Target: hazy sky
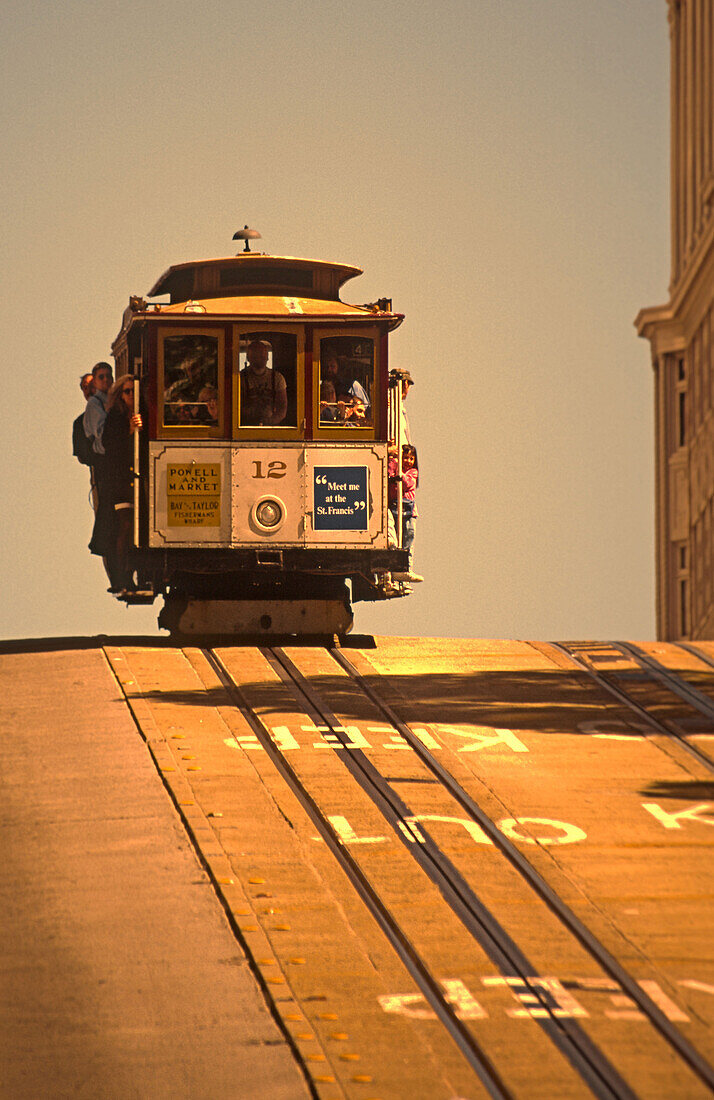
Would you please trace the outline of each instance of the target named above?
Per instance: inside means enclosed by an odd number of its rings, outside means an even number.
[[[669,270],[668,169],[668,35],[665,0],[473,0],[435,4],[401,0],[337,4],[324,0],[240,2],[27,1],[5,3],[0,20],[2,50],[3,344],[4,409],[1,634],[5,637],[155,631],[158,607],[127,609],[108,596],[101,562],[86,551],[92,524],[87,473],[71,455],[71,423],[83,406],[77,377],[108,354],[130,294],[143,294],[171,263],[235,253],[231,234],[246,222],[260,229],[266,252],[358,264],[366,273],[343,288],[344,300],[362,302],[389,295],[407,319],[392,340],[392,364],[410,368],[416,380],[408,405],[422,468],[415,564],[427,579],[409,600],[357,607],[356,630],[382,633],[519,638],[650,637],[654,635],[652,378],[647,344],[637,339],[632,322],[640,307],[666,301]]]

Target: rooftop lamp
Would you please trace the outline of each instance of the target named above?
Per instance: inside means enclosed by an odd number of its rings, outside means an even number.
[[[245,225],[243,229],[236,232],[233,236],[233,240],[244,240],[245,242],[244,252],[250,252],[249,240],[260,239],[262,235],[256,230],[252,229]]]

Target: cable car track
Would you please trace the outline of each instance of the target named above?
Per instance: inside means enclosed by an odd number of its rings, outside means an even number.
[[[272,741],[268,730],[260,718],[246,702],[238,686],[219,656],[212,650],[203,650],[204,654],[235,705],[239,710],[280,773],[299,800],[315,826],[413,978],[430,1006],[447,1029],[494,1100],[510,1100],[512,1095],[488,1057],[460,1019],[406,935],[373,888],[355,860],[338,837],[327,817],[299,779],[298,775]]]
[[[327,728],[333,748],[338,749],[337,756],[387,820],[394,833],[442,893],[455,914],[505,976],[519,978],[545,1014],[537,1021],[598,1097],[634,1097],[632,1090],[575,1020],[558,1018],[534,979],[535,969],[421,824],[415,831],[415,815],[362,751],[353,747],[339,719],[282,649],[264,647],[261,653],[313,723]],[[672,1024],[656,1004],[560,898],[454,778],[370,686],[340,649],[326,651],[408,744],[437,779],[582,946],[631,999],[669,1045],[709,1088],[714,1090],[714,1069]],[[456,1041],[492,1095],[509,1095],[488,1059],[448,1004],[429,970],[377,896],[357,864],[274,742],[262,720],[247,704],[226,666],[214,651],[207,650],[206,657],[279,770],[300,799],[344,869],[417,982],[423,994]]]
[[[623,682],[623,670],[609,670],[595,667],[592,661],[593,653],[607,648],[634,662],[653,681],[673,694],[681,705],[683,701],[698,715],[711,719],[714,727],[714,702],[665,666],[633,644],[621,642],[593,643],[559,643],[549,642],[550,646],[563,654],[607,692],[648,724],[652,729],[675,741],[690,755],[709,771],[714,771],[714,759],[694,744],[678,725],[665,717],[658,717],[632,697]],[[693,647],[682,646],[699,659],[712,664],[705,656]]]

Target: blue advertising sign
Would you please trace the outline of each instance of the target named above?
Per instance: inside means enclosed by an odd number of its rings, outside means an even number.
[[[349,530],[366,531],[368,527],[368,471],[366,466],[351,466],[329,467],[314,467],[314,503],[313,524],[315,530]]]

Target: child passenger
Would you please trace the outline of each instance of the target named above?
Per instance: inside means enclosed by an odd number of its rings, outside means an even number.
[[[415,447],[406,443],[402,448],[402,472],[399,476],[396,450],[391,450],[388,465],[389,489],[389,508],[394,521],[395,532],[398,515],[398,489],[400,480],[402,487],[402,548],[408,551],[408,571],[404,573],[392,573],[392,579],[415,583],[423,581],[423,577],[413,571],[413,546],[417,513],[415,496],[419,481],[417,454]]]

